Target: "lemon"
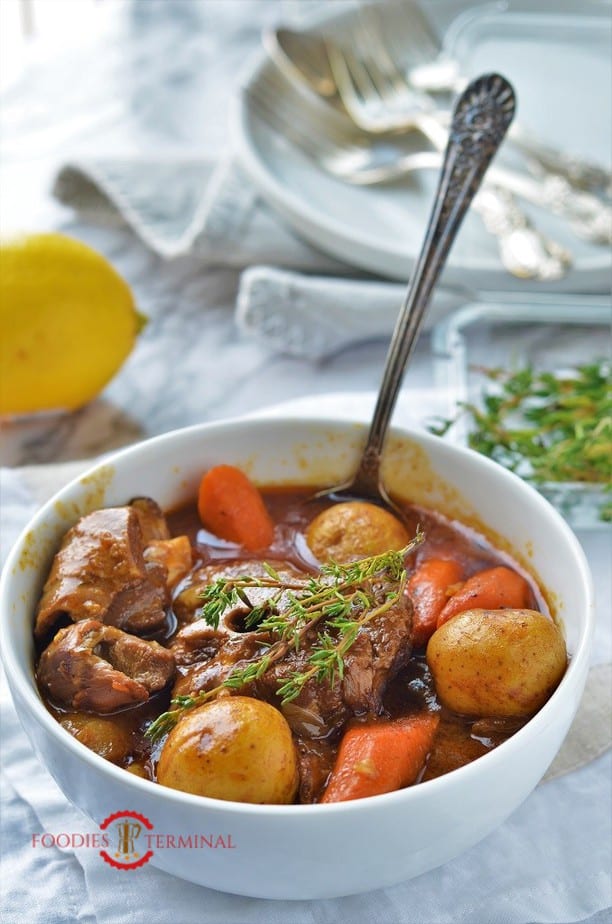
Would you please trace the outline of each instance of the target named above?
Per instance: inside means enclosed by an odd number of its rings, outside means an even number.
[[[55,233],[46,233],[16,238],[0,243],[0,414],[13,415],[49,410],[71,410],[81,407],[98,394],[118,370],[133,348],[136,337],[145,320],[137,310],[130,288],[105,258],[80,241]]]

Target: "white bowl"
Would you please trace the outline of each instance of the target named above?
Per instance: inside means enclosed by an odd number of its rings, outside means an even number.
[[[240,465],[259,483],[321,485],[343,479],[354,467],[364,436],[363,426],[340,421],[287,419],[239,420],[176,431],[121,451],[62,490],[38,512],[13,548],[2,578],[0,593],[3,654],[8,680],[20,719],[38,754],[69,800],[99,823],[116,811],[135,810],[150,819],[156,833],[222,835],[235,846],[216,849],[170,848],[154,850],[150,863],[172,874],[218,890],[266,898],[319,899],[385,887],[435,868],[477,842],[505,820],[535,787],[556,754],[575,714],[585,682],[593,621],[591,580],[582,550],[566,523],[542,497],[512,474],[479,455],[425,434],[394,431],[387,444],[384,469],[386,483],[400,495],[477,525],[528,567],[544,588],[564,629],[571,661],[560,686],[539,713],[507,742],[474,762],[443,777],[398,792],[337,805],[263,806],[224,802],[177,792],[129,774],[88,750],[59,725],[45,709],[34,682],[32,629],[34,609],[53,555],[65,530],[85,513],[103,505],[123,504],[136,495],[151,495],[166,509],[195,496],[198,481],[204,469],[222,461]]]

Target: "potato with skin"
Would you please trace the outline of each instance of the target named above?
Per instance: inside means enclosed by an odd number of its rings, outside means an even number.
[[[298,777],[296,753],[289,725],[281,713],[269,704],[249,697],[227,696],[190,710],[171,731],[163,747],[157,769],[157,779],[160,784],[190,793],[224,800],[262,804],[287,804],[293,802],[297,791]]]
[[[132,774],[139,777],[143,779],[151,779],[150,775],[147,771],[145,764],[141,761],[132,761],[125,769]]]
[[[402,523],[386,510],[374,504],[358,501],[335,504],[318,514],[309,525],[306,536],[308,546],[319,561],[327,561],[332,560],[341,563],[381,554],[390,550],[400,550],[409,543],[410,538]]]
[[[125,719],[121,714],[114,716],[103,716],[81,713],[64,713],[60,720],[60,724],[78,740],[91,750],[113,763],[121,764],[131,751],[133,745],[132,740],[132,730],[129,719]]]
[[[455,712],[471,716],[528,716],[537,711],[548,699],[562,678],[567,665],[567,654],[564,640],[559,629],[551,619],[539,612],[527,609],[504,609],[496,610],[474,609],[459,613],[435,631],[427,645],[427,661],[433,676],[438,696],[443,705]]]

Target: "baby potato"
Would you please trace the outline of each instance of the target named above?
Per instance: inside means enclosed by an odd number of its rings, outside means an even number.
[[[267,703],[249,697],[228,696],[203,705],[188,712],[170,733],[163,747],[157,769],[158,782],[168,787],[199,795],[225,800],[263,804],[287,804],[293,801],[297,790],[298,774],[296,754],[289,725],[279,711]]]
[[[473,609],[459,613],[435,631],[427,645],[427,661],[433,676],[438,696],[443,705],[456,712],[472,716],[527,716],[538,710],[550,696],[562,678],[567,664],[566,648],[561,632],[551,619],[537,611],[526,609],[503,609],[497,610]]]
[[[150,775],[147,771],[145,764],[141,761],[132,761],[125,769],[132,774],[141,778],[146,779],[151,779]]]
[[[123,720],[123,716],[101,716],[82,713],[65,713],[60,720],[60,724],[84,745],[101,756],[114,763],[119,764],[127,757],[132,748],[132,734],[129,722]]]
[[[383,553],[389,550],[398,550],[409,544],[410,538],[402,523],[386,510],[374,504],[358,501],[337,504],[324,510],[313,519],[308,528],[306,536],[308,546],[319,561],[333,560],[342,563]]]

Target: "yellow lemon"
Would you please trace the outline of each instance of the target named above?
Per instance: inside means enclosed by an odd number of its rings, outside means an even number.
[[[136,308],[130,288],[104,257],[83,243],[56,233],[23,236],[0,244],[0,414],[10,415],[49,410],[72,410],[82,406],[98,394],[120,367],[133,348],[136,336],[145,321]]]

